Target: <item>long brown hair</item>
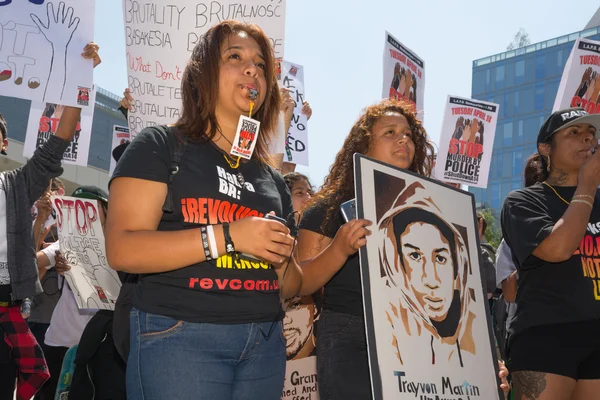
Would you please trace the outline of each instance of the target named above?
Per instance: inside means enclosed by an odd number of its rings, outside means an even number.
[[[252,117],[261,122],[260,131],[254,153],[253,158],[263,163],[268,163],[270,159],[268,145],[275,131],[280,108],[280,94],[275,72],[275,63],[273,50],[269,39],[260,27],[256,25],[232,20],[226,20],[214,26],[201,36],[193,51],[190,59],[183,73],[182,82],[182,113],[175,125],[183,135],[189,140],[202,142],[212,140],[220,130],[215,113],[219,90],[219,72],[221,61],[221,45],[233,34],[243,32],[256,41],[262,51],[266,66],[265,70],[267,90],[264,102]]]
[[[341,149],[338,153],[328,175],[325,179],[324,184],[308,205],[308,207],[318,202],[324,202],[327,206],[327,212],[321,228],[325,231],[333,225],[334,217],[339,212],[339,208],[342,203],[354,197],[354,172],[353,157],[354,153],[367,154],[372,145],[372,128],[380,118],[389,113],[397,113],[403,115],[407,120],[413,135],[413,141],[415,145],[415,154],[412,162],[408,170],[424,176],[430,176],[432,167],[432,161],[434,149],[433,145],[430,141],[424,128],[414,112],[414,105],[404,100],[386,99],[374,105],[367,107],[352,128]]]

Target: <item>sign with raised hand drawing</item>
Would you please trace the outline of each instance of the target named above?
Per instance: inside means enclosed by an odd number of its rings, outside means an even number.
[[[445,110],[441,136],[438,144],[439,150],[435,165],[435,178],[443,182],[486,188],[487,186],[497,122],[499,113],[499,104],[455,96],[448,96]]]
[[[107,262],[104,236],[100,213],[104,212],[99,206],[98,201],[65,196],[57,196],[52,198],[53,206],[56,212],[58,240],[60,245],[60,249],[71,268],[65,275],[70,287],[73,290],[79,309],[102,309],[113,310],[121,287],[121,283],[117,273],[111,269]]]
[[[23,157],[28,158],[32,157],[36,149],[43,145],[50,137],[56,133],[63,110],[64,106],[58,104],[38,102],[32,101],[31,106],[26,135],[24,146]],[[82,110],[80,121],[77,125],[76,132],[69,146],[63,154],[63,163],[82,166],[87,166],[90,145],[94,111],[94,107],[89,107]],[[90,92],[90,101],[93,105],[95,101],[95,91]]]
[[[285,29],[285,0],[221,0],[217,1],[177,0],[166,2],[162,0],[123,0],[123,6],[125,25],[126,55],[128,71],[128,85],[135,100],[132,108],[128,114],[128,123],[133,138],[145,127],[163,124],[172,124],[179,118],[182,97],[181,88],[181,81],[185,67],[195,46],[202,35],[215,25],[224,20],[237,20],[256,24],[261,27],[270,39],[276,58],[283,58]]]
[[[84,59],[81,54],[86,44],[93,40],[94,26],[94,0],[79,1],[75,0],[49,1],[39,0],[22,1],[0,0],[0,95],[22,98],[34,101],[55,103],[84,108],[90,106],[89,95],[92,90],[93,74],[93,61]]]
[[[583,107],[589,114],[600,113],[600,41],[595,41],[583,38],[579,38],[575,43],[569,58],[566,63],[555,100],[553,111],[573,107]]]
[[[388,32],[385,32],[384,58],[383,65],[383,85],[382,98],[391,98],[402,99],[413,104],[420,120],[424,120],[424,115],[423,111],[424,105],[425,69],[425,63],[417,54],[405,46]]]

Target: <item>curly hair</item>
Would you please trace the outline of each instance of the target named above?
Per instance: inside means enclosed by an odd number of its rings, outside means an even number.
[[[299,181],[302,180],[306,180],[310,189],[312,189],[312,185],[309,179],[306,175],[296,172],[292,172],[285,175],[284,176],[284,180],[287,186],[290,190],[291,191],[294,184]]]
[[[353,155],[356,153],[367,154],[372,145],[372,129],[379,119],[389,113],[397,113],[402,115],[406,118],[412,132],[415,149],[414,157],[408,170],[417,174],[429,177],[432,171],[434,148],[421,122],[417,117],[414,111],[414,105],[406,100],[386,99],[378,103],[367,107],[352,128],[336,158],[322,187],[306,207],[322,202],[327,206],[326,216],[320,228],[324,231],[329,231],[341,204],[353,198],[355,192]]]

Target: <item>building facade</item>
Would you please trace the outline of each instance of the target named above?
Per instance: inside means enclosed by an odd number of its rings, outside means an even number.
[[[122,113],[118,111],[120,97],[103,89],[97,87],[96,98],[91,136],[90,148],[87,167],[82,167],[62,164],[65,170],[60,179],[65,182],[68,194],[79,185],[96,185],[106,190],[108,182],[108,172],[110,164],[113,125],[126,125],[126,121]],[[0,96],[0,112],[7,121],[9,134],[8,156],[0,156],[0,171],[16,168],[23,164],[26,160],[22,156],[31,102],[26,100]]]
[[[523,170],[528,157],[536,152],[536,141],[538,132],[545,119],[550,115],[565,65],[576,39],[582,37],[600,41],[600,26],[588,29],[477,60],[473,61],[472,98],[496,103],[500,105],[498,121],[494,143],[488,185],[486,189],[470,187],[469,191],[475,195],[477,207],[491,209],[494,215],[498,216],[504,200],[510,191],[523,187]]]

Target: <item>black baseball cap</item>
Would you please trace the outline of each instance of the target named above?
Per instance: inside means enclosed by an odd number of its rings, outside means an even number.
[[[108,194],[101,189],[95,186],[81,186],[74,191],[71,196],[78,198],[82,198],[94,200],[99,200],[108,203]]]
[[[112,155],[115,161],[118,162],[128,146],[129,146],[130,142],[131,141],[126,141],[126,142],[115,147],[112,152]]]
[[[540,129],[537,140],[537,144],[543,143],[547,143],[558,130],[566,128],[573,125],[583,123],[591,125],[596,128],[596,138],[600,138],[600,114],[589,114],[582,108],[569,108],[554,112],[544,123]]]

